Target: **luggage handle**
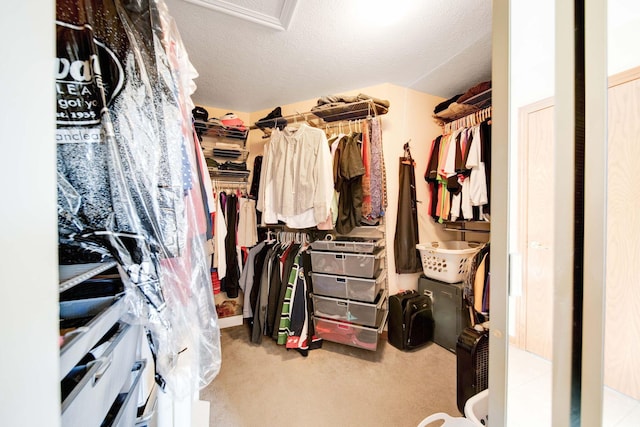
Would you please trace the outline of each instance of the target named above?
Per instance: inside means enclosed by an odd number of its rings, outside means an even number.
[[[428,296],[433,302],[433,292],[430,290],[426,289],[424,290],[423,291],[423,295]]]

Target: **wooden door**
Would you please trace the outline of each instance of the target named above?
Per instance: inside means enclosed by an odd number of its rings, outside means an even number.
[[[640,179],[638,175],[640,156],[640,68],[611,79],[608,103],[608,156],[606,282],[605,312],[604,381],[607,385],[640,401],[640,215]],[[587,253],[584,261],[589,262]]]
[[[553,249],[552,245],[553,231],[553,180],[554,110],[550,99],[525,108],[521,111],[520,121],[522,160],[520,178],[521,216],[520,243],[523,260],[523,288],[517,325],[518,341],[520,347],[549,360],[552,356],[553,298]]]
[[[610,78],[608,106],[607,201],[607,231],[605,304],[604,381],[607,386],[636,399],[640,399],[640,223],[640,179],[637,172],[640,159],[640,67]],[[550,243],[553,230],[552,216],[553,200],[552,196],[554,120],[552,99],[522,108],[520,115],[520,180],[519,237],[523,263],[522,296],[518,298],[516,309],[516,335],[513,341],[519,347],[550,360],[552,352],[553,249]],[[567,203],[573,203],[573,198],[569,194]],[[585,254],[585,262],[589,262],[589,254]]]

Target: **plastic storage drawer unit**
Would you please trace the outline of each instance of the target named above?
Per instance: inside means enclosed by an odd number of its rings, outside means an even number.
[[[354,240],[353,238],[339,237],[333,240],[318,240],[311,243],[312,249],[316,250],[338,252],[367,253],[373,253],[378,248],[383,247],[385,243],[384,239],[372,240]]]
[[[370,326],[376,326],[383,304],[386,300],[386,290],[379,294],[374,303],[368,303],[339,299],[328,297],[313,295],[314,313],[317,316],[356,323],[361,325]]]
[[[386,276],[386,272],[380,271],[375,275],[378,277],[371,279],[346,276],[342,276],[312,273],[313,290],[313,294],[367,302],[373,302],[378,295]]]
[[[381,259],[384,255],[384,248],[380,248],[371,254],[361,254],[334,252],[325,252],[313,250],[310,251],[312,262],[312,268],[314,272],[338,275],[354,276],[368,278],[374,278],[376,273],[380,268]]]
[[[313,317],[316,335],[325,340],[373,351],[377,349],[379,336],[385,323],[383,316],[381,316],[379,326],[375,328],[363,326],[328,319]]]

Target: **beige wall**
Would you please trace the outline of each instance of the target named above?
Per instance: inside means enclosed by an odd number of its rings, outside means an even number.
[[[403,155],[403,145],[410,139],[411,152],[416,162],[416,177],[417,199],[422,202],[418,204],[419,216],[419,230],[420,242],[439,240],[453,240],[459,238],[458,234],[441,230],[442,226],[433,222],[427,213],[428,199],[427,185],[423,178],[427,163],[431,141],[441,133],[441,128],[437,126],[431,116],[435,105],[442,101],[442,98],[419,92],[399,86],[386,83],[354,90],[341,95],[353,95],[361,93],[391,101],[388,114],[382,116],[383,143],[387,177],[388,209],[386,215],[386,225],[389,293],[395,293],[400,289],[417,289],[417,281],[419,274],[401,275],[395,274],[395,268],[393,248],[398,200],[398,191],[399,157]],[[251,154],[248,161],[249,168],[253,165],[253,158],[262,153],[263,147],[267,139],[262,139],[262,131],[254,130],[250,132],[247,144]],[[283,116],[293,115],[297,112],[307,112],[316,104],[317,98],[281,106]],[[234,112],[249,125],[267,115],[273,108],[250,113]],[[229,111],[223,108],[206,107],[212,116],[218,117]]]

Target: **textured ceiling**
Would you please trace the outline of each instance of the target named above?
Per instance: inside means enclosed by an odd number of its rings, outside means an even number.
[[[215,106],[236,111],[250,112],[387,82],[447,98],[491,77],[491,0],[381,0],[298,0],[287,30],[280,30],[195,4],[187,0],[166,0],[170,11],[175,19],[191,60],[200,76],[196,81],[198,88],[193,98],[197,104]],[[259,2],[227,0],[227,4],[260,5],[261,12],[277,13],[284,1],[272,0]]]

